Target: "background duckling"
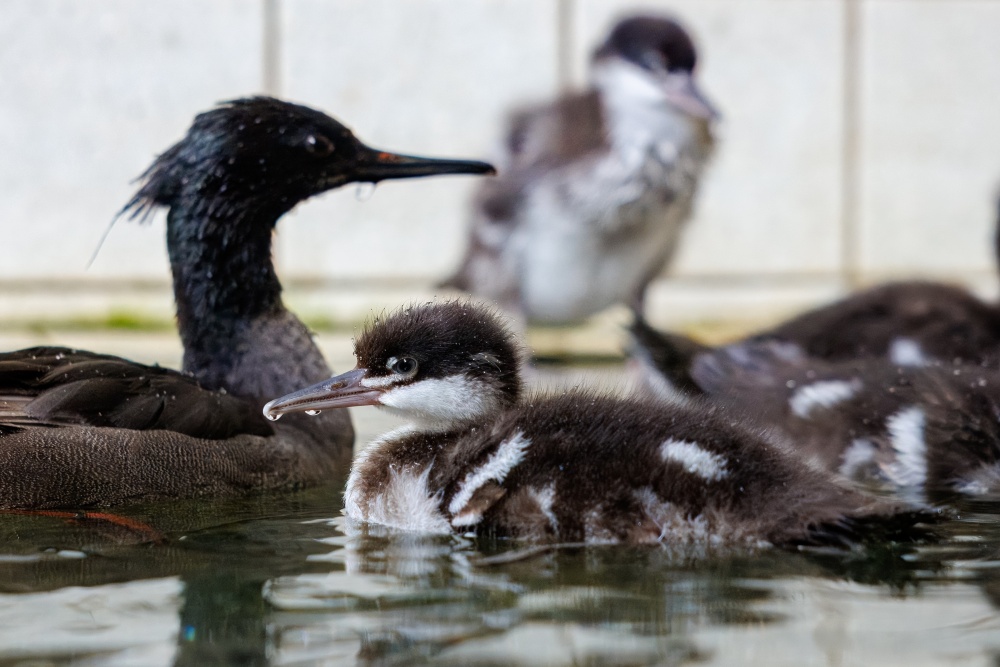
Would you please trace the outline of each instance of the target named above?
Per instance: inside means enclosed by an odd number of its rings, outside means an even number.
[[[499,302],[505,309],[535,323],[575,322],[619,302],[642,311],[646,287],[671,259],[691,210],[699,179],[712,151],[714,110],[695,85],[696,50],[690,37],[679,23],[663,17],[641,15],[620,20],[593,55],[590,88],[514,114],[504,142],[499,176],[482,187],[476,196],[468,247],[460,268],[445,284]]]
[[[418,158],[382,152],[362,144],[345,126],[319,111],[267,97],[231,101],[197,116],[184,138],[156,159],[142,177],[143,186],[123,211],[142,216],[155,207],[168,207],[167,237],[180,336],[184,347],[183,373],[135,363],[117,357],[61,348],[36,348],[0,355],[0,508],[111,505],[152,499],[248,493],[268,489],[289,489],[317,483],[347,469],[355,436],[347,413],[330,413],[320,423],[298,418],[280,426],[268,425],[257,412],[267,398],[331,374],[308,329],[284,305],[272,258],[272,237],[277,220],[302,200],[348,183],[452,173],[486,173],[493,169],[483,162]]]
[[[599,543],[691,543],[749,545],[842,542],[858,538],[867,523],[907,527],[915,517],[863,493],[837,484],[830,476],[802,462],[779,445],[733,423],[726,416],[708,408],[672,406],[574,391],[554,396],[522,396],[518,349],[506,327],[492,310],[461,301],[410,307],[376,320],[356,339],[356,369],[268,403],[264,411],[272,420],[290,412],[312,412],[357,405],[376,405],[408,418],[409,424],[372,442],[355,460],[344,497],[348,517],[414,531],[441,533],[473,531],[530,540]]]
[[[696,354],[689,375],[694,389],[747,422],[782,433],[795,447],[825,468],[862,481],[883,483],[898,490],[989,495],[1000,494],[1000,375],[995,368],[958,364],[944,364],[925,367],[900,366],[882,358],[832,362],[807,357],[797,345],[772,341],[751,341]]]

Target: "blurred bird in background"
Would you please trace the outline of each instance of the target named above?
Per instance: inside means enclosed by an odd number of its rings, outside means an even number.
[[[625,303],[641,314],[647,286],[671,259],[691,210],[700,177],[713,149],[712,125],[718,114],[696,85],[694,75],[697,59],[694,43],[681,25],[671,19],[643,15],[622,19],[594,53],[590,68],[590,88],[512,114],[498,164],[499,176],[484,183],[476,194],[468,248],[458,271],[443,284],[495,301],[525,321],[556,324],[578,321],[616,303]]]

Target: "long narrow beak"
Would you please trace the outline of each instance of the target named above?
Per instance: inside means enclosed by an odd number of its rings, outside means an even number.
[[[672,72],[666,76],[665,88],[667,100],[673,106],[690,115],[707,120],[714,120],[719,118],[719,113],[702,93],[689,73]]]
[[[366,387],[361,383],[368,371],[363,368],[357,368],[350,371],[271,401],[264,406],[263,413],[268,419],[273,421],[290,412],[316,411],[328,409],[377,404],[379,396],[383,393],[381,389]]]
[[[405,155],[382,151],[362,145],[359,150],[354,181],[375,183],[382,180],[423,177],[427,176],[451,174],[496,174],[494,167],[486,162],[471,160],[435,158]]]

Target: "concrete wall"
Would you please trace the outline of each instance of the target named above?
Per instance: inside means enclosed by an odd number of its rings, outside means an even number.
[[[488,158],[506,108],[583,82],[587,53],[615,17],[638,3],[601,0],[3,0],[0,17],[0,317],[102,312],[117,307],[169,314],[162,218],[147,228],[120,221],[89,270],[85,267],[104,229],[133,191],[130,183],[158,153],[181,135],[193,114],[223,99],[264,91],[322,108],[346,122],[367,142],[401,151]],[[997,292],[991,241],[1000,156],[1000,0],[677,0],[644,5],[676,13],[689,25],[701,48],[702,85],[725,115],[720,144],[673,278],[658,285],[652,299],[658,321],[755,316],[795,308],[884,277],[919,274],[967,282],[989,293]],[[472,178],[386,183],[364,202],[349,188],[303,205],[280,224],[277,257],[292,300],[300,308],[347,318],[378,304],[421,296],[457,262],[464,239],[464,219]]]

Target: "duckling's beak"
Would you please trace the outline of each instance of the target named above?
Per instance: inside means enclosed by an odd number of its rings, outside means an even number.
[[[367,373],[367,369],[358,368],[271,401],[263,407],[264,416],[273,421],[290,412],[319,411],[328,409],[379,404],[378,400],[384,390],[379,388],[368,387],[361,383]]]
[[[686,72],[670,72],[664,78],[664,86],[667,102],[676,108],[692,116],[710,121],[719,119],[720,114],[703,94],[690,73]]]
[[[496,174],[494,167],[486,162],[471,160],[434,158],[404,155],[377,150],[361,144],[359,150],[353,175],[355,181],[376,183],[382,180],[423,177],[427,176],[451,174]]]

